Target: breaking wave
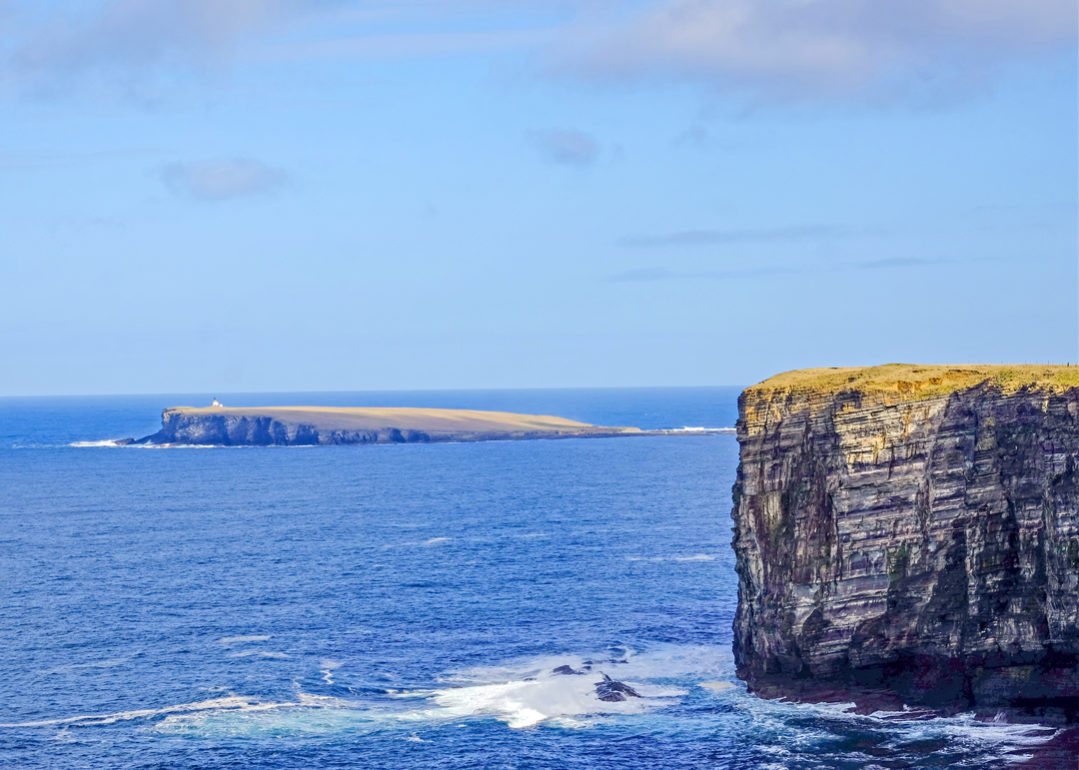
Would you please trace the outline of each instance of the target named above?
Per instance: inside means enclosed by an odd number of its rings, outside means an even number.
[[[598,655],[549,655],[447,672],[429,687],[402,690],[358,688],[367,694],[350,699],[301,692],[279,700],[231,695],[169,706],[0,724],[0,728],[84,728],[136,721],[149,722],[152,731],[208,739],[398,731],[401,740],[421,742],[416,729],[430,730],[468,720],[496,720],[511,729],[594,729],[625,719],[685,720],[667,707],[684,702],[695,710],[708,709],[715,713],[734,744],[748,747],[747,766],[780,768],[812,761],[832,761],[841,765],[880,766],[877,760],[913,761],[931,754],[935,762],[957,767],[1000,766],[1029,760],[1034,749],[1050,740],[1057,731],[1039,726],[976,719],[972,714],[941,718],[918,709],[860,715],[853,712],[851,703],[806,704],[756,698],[734,676],[730,649],[706,645],[660,645],[641,651],[615,646]],[[600,700],[595,689],[604,673],[634,689],[640,696],[612,702]],[[348,668],[338,660],[318,660],[319,680],[344,692],[333,677]],[[265,639],[254,635],[223,638],[222,642],[241,644]]]
[[[684,427],[672,429],[672,432],[681,433],[719,434],[736,434],[736,429],[732,427],[716,427],[694,426],[682,426]]]

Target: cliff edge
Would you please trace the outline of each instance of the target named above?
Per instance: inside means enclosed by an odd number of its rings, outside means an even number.
[[[794,695],[822,684],[889,689],[908,703],[955,709],[974,707],[1048,710],[1074,722],[1079,704],[1079,369],[1075,367],[1008,366],[893,366],[819,369],[785,373],[745,390],[739,400],[740,463],[732,497],[739,597],[734,627],[734,654],[739,676],[753,689],[769,695]]]

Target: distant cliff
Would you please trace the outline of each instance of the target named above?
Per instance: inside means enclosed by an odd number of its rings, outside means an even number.
[[[174,407],[163,410],[161,431],[129,443],[164,445],[282,445],[327,445],[506,440],[523,439],[644,435],[638,428],[598,426],[551,416],[458,409],[317,407],[218,407]]]
[[[734,491],[735,546],[740,589],[733,644],[738,673],[753,688],[780,695],[825,682],[889,688],[908,702],[959,708],[972,706],[1054,709],[1074,720],[1079,696],[1079,369],[1072,367],[922,367],[892,365],[867,369],[832,369],[787,373],[744,391],[739,402],[740,463]]]

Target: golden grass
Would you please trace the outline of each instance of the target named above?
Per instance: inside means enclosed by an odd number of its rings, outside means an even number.
[[[887,364],[873,367],[839,367],[796,370],[779,374],[749,388],[747,392],[787,391],[833,393],[852,391],[896,396],[901,400],[930,398],[973,387],[987,382],[1005,392],[1013,392],[1027,388],[1036,390],[1059,391],[1079,387],[1079,367],[1066,365],[943,365]]]
[[[414,430],[429,433],[553,433],[638,432],[637,428],[604,427],[553,416],[474,410],[398,407],[348,407],[287,406],[283,407],[172,407],[168,411],[191,416],[212,416],[219,415],[254,418],[271,417],[281,422],[310,425],[319,430],[360,430],[394,428],[401,430]]]

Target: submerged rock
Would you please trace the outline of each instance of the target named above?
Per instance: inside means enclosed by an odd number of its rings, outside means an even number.
[[[1074,367],[891,367],[784,374],[745,391],[739,401],[740,464],[733,495],[739,600],[735,623],[734,652],[738,673],[753,689],[770,695],[791,694],[823,682],[890,689],[908,702],[955,709],[973,706],[1048,710],[1074,720],[1079,702],[1079,370]]]
[[[624,683],[612,679],[604,673],[600,672],[603,680],[596,683],[596,695],[599,700],[607,702],[617,702],[624,701],[629,697],[641,698],[640,694],[630,686]]]

